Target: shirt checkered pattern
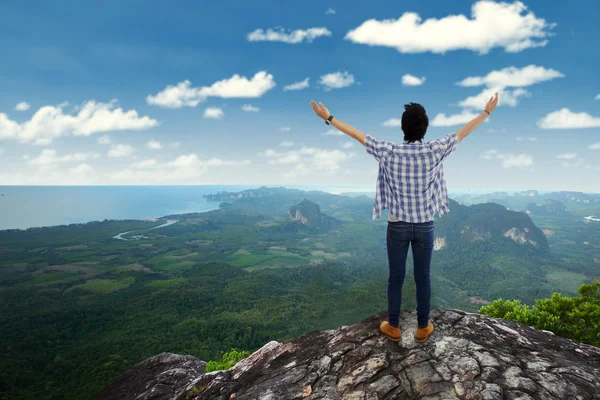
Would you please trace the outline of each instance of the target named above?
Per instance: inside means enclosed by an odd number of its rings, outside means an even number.
[[[452,133],[443,138],[425,143],[419,142],[397,144],[392,142],[379,140],[367,134],[364,145],[367,152],[373,156],[379,163],[376,191],[373,213],[373,220],[379,218],[383,210],[387,208],[393,217],[404,222],[415,223],[420,223],[432,221],[437,211],[441,216],[449,211],[447,188],[443,171],[442,161],[457,148],[458,141],[456,133]]]

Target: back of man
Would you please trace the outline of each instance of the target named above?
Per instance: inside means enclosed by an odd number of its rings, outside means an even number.
[[[487,102],[483,112],[456,132],[450,134],[441,139],[423,142],[428,126],[428,118],[424,108],[418,103],[406,103],[401,122],[401,128],[404,134],[404,142],[400,144],[377,139],[333,117],[322,103],[318,105],[312,100],[311,105],[318,115],[341,131],[359,141],[379,163],[373,212],[373,220],[379,218],[384,208],[389,210],[386,241],[389,265],[389,275],[387,288],[388,306],[388,320],[380,323],[380,331],[393,341],[400,341],[401,335],[399,321],[408,250],[412,248],[417,299],[417,328],[415,335],[415,342],[426,342],[434,330],[433,323],[429,321],[431,290],[430,283],[430,268],[434,242],[434,218],[437,212],[441,215],[449,212],[447,191],[442,164],[446,157],[454,151],[459,143],[487,118],[496,107],[498,100],[498,93]]]

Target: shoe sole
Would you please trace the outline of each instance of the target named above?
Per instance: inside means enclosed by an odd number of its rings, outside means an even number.
[[[394,337],[387,334],[388,333],[383,332],[388,338],[390,340],[395,342],[399,342],[401,339],[401,337]]]
[[[429,335],[428,335],[424,338],[419,339],[415,336],[414,338],[415,342],[419,343],[423,343],[427,341],[431,335],[435,332],[435,328],[434,328]]]

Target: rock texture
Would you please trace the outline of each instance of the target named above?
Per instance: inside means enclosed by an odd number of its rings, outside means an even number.
[[[164,354],[150,359],[133,368],[99,394],[98,399],[170,399],[174,400],[235,399],[239,400],[318,399],[376,400],[381,399],[427,399],[431,400],[470,399],[497,400],[600,399],[600,349],[585,345],[519,324],[456,310],[436,310],[430,314],[437,330],[426,344],[416,344],[413,339],[416,320],[415,313],[402,313],[402,342],[392,342],[378,332],[379,322],[387,317],[385,312],[374,315],[358,323],[333,330],[311,332],[284,343],[270,342],[229,370],[203,373],[204,363],[189,357]]]

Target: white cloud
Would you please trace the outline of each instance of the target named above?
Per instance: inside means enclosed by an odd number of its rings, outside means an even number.
[[[139,169],[149,168],[154,166],[157,165],[157,161],[154,159],[147,159],[132,164],[131,166],[134,168]]]
[[[246,38],[250,41],[261,41],[282,42],[290,44],[296,44],[304,42],[311,42],[315,39],[322,36],[331,36],[331,31],[324,27],[312,28],[305,30],[300,29],[292,31],[288,29],[287,31],[280,27],[276,27],[276,28],[264,30],[258,29],[248,34]]]
[[[325,86],[325,90],[328,90],[342,88],[350,86],[355,82],[353,75],[346,71],[342,73],[338,71],[338,72],[331,73],[321,76],[319,83]]]
[[[383,122],[382,126],[387,127],[401,127],[401,119],[397,118],[392,118],[390,119],[389,119],[384,122]]]
[[[398,20],[391,19],[379,21],[375,19],[368,20],[346,34],[345,39],[355,43],[396,48],[399,52],[406,53],[432,52],[442,54],[449,51],[464,49],[478,52],[483,55],[496,47],[502,48],[507,52],[518,52],[528,48],[545,46],[547,42],[546,37],[550,36],[549,30],[556,25],[535,16],[533,12],[527,12],[527,7],[521,2],[517,1],[511,4],[502,2],[480,1],[472,4],[471,19],[464,15],[450,15],[440,19],[431,18],[424,21],[416,12],[405,12]]]
[[[495,87],[497,88],[485,88],[478,94],[474,96],[471,96],[459,102],[458,105],[464,108],[483,109],[492,96],[494,96],[495,92],[498,92],[499,99],[498,106],[503,105],[514,107],[518,104],[518,98],[523,96],[527,97],[531,95],[526,89],[519,88],[511,90]]]
[[[32,143],[35,145],[45,146],[50,144],[52,143],[52,139],[46,138],[38,138]]]
[[[75,109],[73,113],[64,113],[65,104],[54,106],[45,106],[36,111],[31,119],[21,124],[11,120],[4,113],[0,113],[0,139],[12,139],[28,143],[38,141],[38,144],[42,143],[49,144],[53,139],[63,136],[88,136],[96,133],[121,130],[139,130],[146,129],[159,125],[157,121],[146,116],[140,117],[135,110],[125,111],[121,108],[117,108],[117,100],[106,103],[98,103],[94,101],[90,101]]]
[[[253,106],[249,104],[245,104],[242,106],[242,110],[248,112],[259,112],[261,108]]]
[[[345,142],[347,143],[343,143],[342,148],[347,149],[353,147],[353,143],[351,142]]]
[[[26,102],[20,102],[13,108],[17,111],[26,111],[30,109],[30,105]]]
[[[133,147],[129,145],[125,144],[117,144],[112,146],[108,153],[108,156],[112,158],[117,158],[126,157],[132,155],[135,151]]]
[[[287,126],[283,127],[281,127],[280,130],[283,131],[291,131],[291,127]]]
[[[577,113],[571,111],[567,108],[563,108],[561,109],[550,113],[538,121],[537,125],[543,129],[578,129],[600,127],[600,117],[594,117],[585,112]]]
[[[354,157],[355,153],[349,153],[339,150],[330,150],[318,148],[304,147],[297,150],[291,150],[283,152],[277,152],[271,149],[267,149],[262,155],[269,158],[269,164],[297,164],[283,176],[287,177],[291,177],[299,175],[304,175],[311,171],[315,171],[327,174],[332,174],[339,170],[341,163]]]
[[[600,94],[598,94],[597,96],[596,94],[595,100],[600,100]]]
[[[169,147],[174,148],[179,148],[181,146],[181,142],[177,141],[173,142],[172,141],[169,145]]]
[[[96,159],[100,157],[100,155],[96,153],[81,153],[83,152],[66,154],[62,156],[59,156],[57,151],[53,149],[44,149],[37,157],[33,158],[27,158],[28,163],[35,165],[49,165],[61,163],[68,162],[86,161],[92,159]]]
[[[534,163],[533,159],[530,155],[524,154],[516,154],[518,155],[510,154],[498,154],[497,157],[502,160],[502,166],[505,168],[510,168],[514,167],[521,168],[531,167]]]
[[[146,147],[152,150],[157,150],[162,149],[162,146],[160,142],[156,140],[152,139],[146,143]]]
[[[556,157],[559,159],[563,159],[568,160],[575,159],[577,158],[577,154],[575,153],[564,153],[562,154],[558,154]]]
[[[97,174],[93,167],[86,163],[81,163],[76,166],[64,169],[58,166],[62,164],[42,164],[36,165],[26,171],[13,172],[7,173],[0,172],[0,184],[15,185],[91,185],[99,183]]]
[[[531,142],[536,141],[537,141],[537,137],[526,137],[528,138],[521,137],[517,137],[516,140],[518,141],[522,141],[527,140]]]
[[[424,76],[421,78],[408,74],[406,74],[402,76],[402,84],[406,86],[417,86],[421,85],[425,82],[426,78]]]
[[[176,184],[184,184],[195,183],[213,166],[232,166],[236,167],[250,164],[250,160],[232,161],[234,160],[225,160],[218,158],[202,159],[196,154],[184,154],[170,161],[162,163],[154,162],[155,160],[146,160],[133,164],[131,168],[125,169],[113,174],[109,175],[110,181],[126,184],[134,184],[138,185],[159,183]]]
[[[280,143],[280,146],[285,147],[290,147],[294,146],[294,143],[289,141],[285,141]]]
[[[195,107],[201,102],[205,101],[209,97],[232,98],[257,98],[262,96],[269,90],[276,86],[272,75],[264,71],[256,73],[251,79],[234,74],[231,78],[222,80],[214,83],[208,87],[191,88],[191,82],[188,80],[181,82],[174,86],[170,85],[160,92],[155,95],[149,95],[146,100],[148,104],[155,105],[165,108]]]
[[[443,113],[437,114],[431,122],[431,126],[438,127],[446,127],[464,124],[470,121],[479,115],[466,110],[463,110],[460,114],[456,114],[447,116]]]
[[[501,160],[502,167],[507,168],[526,168],[531,167],[534,163],[533,159],[530,155],[526,154],[504,154],[495,149],[491,149],[483,152],[479,157],[483,159],[488,160],[496,159]]]
[[[309,87],[309,78],[307,77],[302,81],[296,82],[289,85],[286,85],[283,89],[284,91],[297,90],[301,90],[305,89]]]
[[[488,160],[490,160],[497,156],[498,152],[496,149],[491,149],[483,152],[483,153],[481,156],[481,158]]]
[[[323,135],[344,136],[345,135],[344,133],[336,129],[329,129],[329,130],[322,134]]]
[[[336,10],[335,10],[331,8],[330,8],[324,13],[327,15],[332,15],[336,14]]]
[[[593,150],[600,150],[600,142],[596,142],[588,146],[588,149]]]
[[[488,87],[525,87],[542,82],[565,76],[561,73],[553,69],[548,69],[533,64],[520,69],[513,66],[498,70],[491,71],[485,76],[470,76],[457,83],[458,86],[469,87],[480,86],[484,85]]]
[[[204,119],[205,118],[214,119],[221,119],[224,117],[224,113],[222,109],[217,107],[210,107],[206,108],[203,114]]]
[[[108,145],[112,143],[112,142],[109,136],[107,135],[105,135],[97,139],[97,143],[101,145]]]

